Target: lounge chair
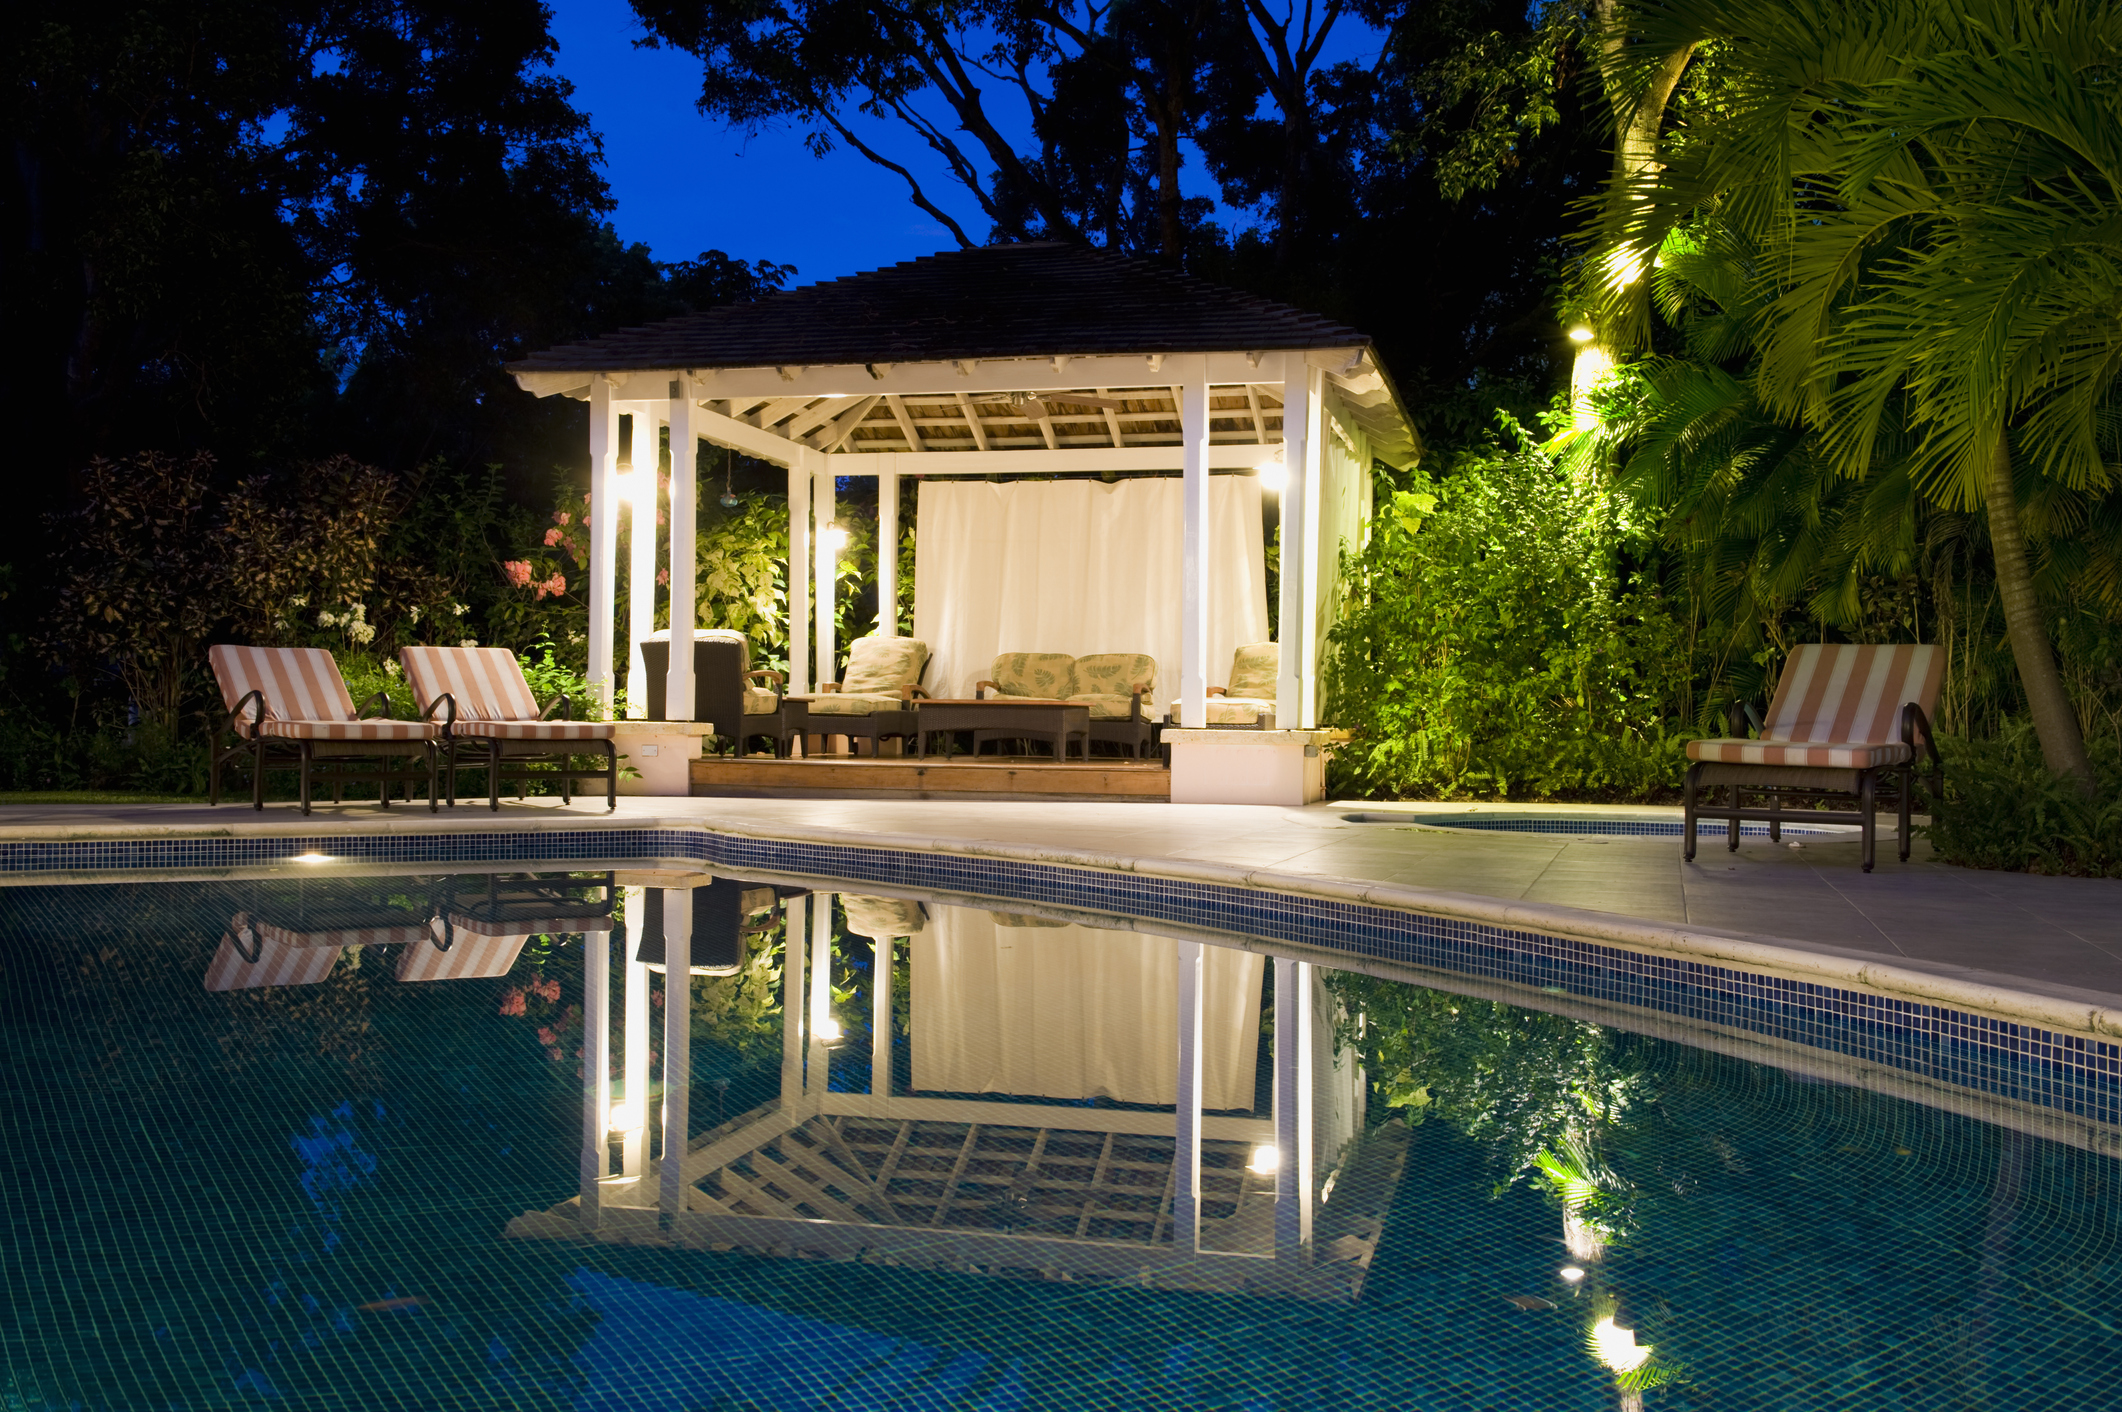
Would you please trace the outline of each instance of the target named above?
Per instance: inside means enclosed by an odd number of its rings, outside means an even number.
[[[919,639],[870,635],[851,642],[847,666],[840,682],[823,684],[821,694],[807,698],[808,716],[806,729],[813,734],[841,734],[849,737],[851,749],[856,739],[867,739],[874,757],[880,739],[889,735],[909,740],[919,729],[913,701],[928,694],[920,686],[930,657],[927,645]]]
[[[793,742],[805,732],[806,703],[784,697],[785,673],[749,667],[749,642],[746,634],[730,629],[695,629],[695,719],[713,724],[721,738],[730,741],[733,753],[742,756],[749,741],[763,736],[773,741],[776,756],[792,754]],[[662,629],[641,642],[648,683],[645,704],[648,720],[665,720],[670,633]]]
[[[1911,806],[1918,749],[1927,752],[1931,801],[1942,796],[1942,767],[1928,715],[1934,705],[1944,664],[1935,646],[1807,645],[1797,648],[1789,658],[1757,738],[1746,739],[1739,706],[1733,707],[1729,737],[1689,742],[1684,802],[1684,857],[1695,858],[1698,819],[1726,820],[1728,849],[1737,850],[1742,820],[1768,822],[1771,841],[1780,841],[1782,822],[1858,824],[1861,830],[1863,872],[1874,868],[1877,792],[1881,780],[1892,782],[1898,811],[1898,852],[1903,863],[1910,857]],[[1854,797],[1853,811],[1785,810],[1787,804]],[[1721,787],[1728,792],[1722,807],[1702,802],[1704,795]],[[1761,803],[1743,804],[1744,795],[1762,796]]]
[[[234,743],[215,742],[210,763],[210,804],[220,803],[222,771],[234,760],[249,760],[253,809],[263,809],[265,772],[273,767],[298,770],[301,812],[310,813],[315,781],[330,781],[336,803],[347,783],[376,783],[383,807],[389,807],[396,784],[426,783],[431,812],[437,808],[438,727],[429,720],[391,720],[389,695],[378,691],[357,712],[331,652],[321,649],[222,645],[211,646],[208,657],[226,709],[225,730]],[[394,759],[417,762],[405,768],[391,768]]]
[[[1275,719],[1279,672],[1279,644],[1271,641],[1240,646],[1235,650],[1227,687],[1208,687],[1205,725],[1210,728],[1269,728]],[[1189,724],[1181,719],[1181,702],[1175,701],[1170,704],[1170,720],[1173,727]]]
[[[501,648],[405,647],[399,657],[423,715],[435,715],[442,728],[450,804],[456,803],[456,770],[466,766],[487,770],[490,808],[498,810],[502,779],[558,781],[564,803],[570,803],[576,779],[604,779],[609,810],[616,810],[617,755],[609,722],[571,720],[571,699],[559,694],[541,713],[513,653]],[[601,768],[577,769],[575,758],[602,753]]]
[[[495,977],[509,974],[525,944],[534,936],[608,932],[614,928],[615,890],[607,873],[601,900],[574,897],[567,886],[536,879],[505,880],[495,874],[487,880],[486,896],[464,899],[448,893],[440,899],[421,944],[409,945],[399,958],[397,980],[410,982]]]
[[[1105,653],[1079,657],[1047,653],[1008,653],[994,659],[989,678],[976,683],[976,695],[1049,699],[1084,703],[1089,709],[1089,741],[1115,744],[1137,759],[1149,750],[1154,724],[1143,701],[1147,700],[1154,711],[1157,669],[1153,656],[1137,653]],[[973,731],[975,752],[985,743],[1015,738],[1005,728],[987,728]]]

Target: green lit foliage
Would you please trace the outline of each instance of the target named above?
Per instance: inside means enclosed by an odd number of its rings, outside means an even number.
[[[1633,797],[1678,784],[1693,701],[1687,631],[1654,583],[1628,573],[1627,561],[1646,541],[1627,503],[1585,478],[1571,478],[1514,420],[1504,417],[1499,438],[1460,454],[1447,473],[1392,490],[1364,548],[1344,558],[1353,607],[1331,634],[1325,677],[1331,717],[1355,736],[1335,757],[1338,790],[1382,794],[1580,794]]]
[[[700,626],[727,628],[744,632],[750,640],[755,668],[778,668],[787,660],[787,599],[788,511],[786,497],[746,492],[733,509],[712,505],[697,537],[696,568],[697,619]]]

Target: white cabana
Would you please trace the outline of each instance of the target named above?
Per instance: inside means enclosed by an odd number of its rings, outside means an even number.
[[[1268,474],[1282,495],[1280,727],[1302,730],[1316,724],[1318,643],[1335,607],[1336,554],[1369,514],[1371,462],[1411,463],[1419,449],[1409,420],[1364,334],[1314,315],[1086,247],[1040,242],[952,252],[547,351],[510,366],[527,391],[588,400],[592,465],[589,676],[608,697],[616,678],[616,641],[639,642],[653,626],[656,539],[653,459],[627,477],[651,493],[633,496],[632,619],[625,639],[615,630],[617,520],[627,496],[618,465],[619,417],[633,416],[636,445],[654,446],[654,426],[671,429],[669,590],[672,621],[695,617],[694,536],[700,443],[727,447],[787,468],[792,561],[809,567],[788,577],[792,694],[834,673],[833,561],[838,478],[878,478],[880,621],[896,621],[900,487],[903,477],[1102,477],[1180,473],[1178,659],[1159,664],[1196,722],[1208,687],[1229,667],[1212,656],[1211,476]],[[672,719],[691,718],[691,656],[672,653],[667,698]]]

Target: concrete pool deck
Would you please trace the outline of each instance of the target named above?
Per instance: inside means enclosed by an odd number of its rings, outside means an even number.
[[[2025,997],[2004,1012],[2078,1033],[2122,1034],[2122,882],[1975,871],[1936,864],[1919,838],[1909,864],[1898,863],[1890,834],[1882,839],[1875,873],[1860,872],[1857,843],[1808,837],[1799,848],[1749,838],[1733,854],[1707,829],[1695,864],[1683,863],[1678,838],[1515,833],[1434,828],[1440,817],[1567,814],[1677,821],[1677,808],[1331,803],[1299,809],[1254,806],[926,801],[836,801],[626,797],[614,815],[581,800],[569,809],[550,799],[506,804],[498,815],[472,805],[430,816],[424,807],[321,806],[307,819],[285,804],[257,813],[238,805],[19,805],[0,810],[0,842],[133,838],[501,831],[691,826],[800,841],[913,848],[1159,875],[1350,899],[1667,952],[1961,1006],[2007,990]]]

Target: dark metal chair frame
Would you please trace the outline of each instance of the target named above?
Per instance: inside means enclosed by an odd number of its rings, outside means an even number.
[[[265,709],[262,691],[252,689],[224,714],[223,731],[235,744],[213,743],[210,764],[210,806],[220,804],[223,769],[239,759],[249,762],[252,808],[263,811],[265,774],[272,769],[293,769],[298,772],[300,811],[310,814],[317,781],[331,784],[333,803],[342,802],[347,784],[377,784],[382,808],[390,808],[397,783],[407,784],[407,802],[412,802],[412,786],[425,781],[431,813],[438,811],[440,749],[437,741],[337,741],[270,737],[259,733]],[[389,693],[378,691],[359,707],[361,719],[391,718]],[[414,768],[359,768],[374,762],[414,756],[425,763],[425,774]],[[257,713],[245,719],[247,706]]]
[[[498,812],[501,783],[505,780],[515,781],[517,800],[525,798],[524,784],[535,781],[559,781],[563,805],[572,805],[575,780],[604,780],[609,811],[615,811],[618,758],[614,739],[559,741],[516,739],[456,734],[454,696],[446,692],[430,703],[429,714],[444,708],[443,746],[446,753],[447,801],[453,808],[457,802],[456,778],[459,769],[486,770],[489,808]],[[571,720],[572,698],[563,692],[550,701],[537,719],[541,721],[554,719]],[[596,755],[601,751],[604,764],[594,769],[575,768],[574,759]],[[460,760],[460,752],[470,752],[475,758]]]
[[[1697,825],[1700,820],[1724,820],[1727,824],[1727,849],[1735,852],[1739,846],[1741,821],[1768,823],[1771,842],[1780,842],[1782,824],[1855,824],[1861,828],[1862,872],[1873,872],[1876,850],[1876,815],[1881,782],[1890,785],[1889,798],[1897,810],[1897,845],[1900,862],[1909,860],[1912,802],[1917,772],[1918,734],[1928,757],[1928,797],[1933,809],[1943,794],[1942,762],[1929,720],[1916,702],[1904,703],[1899,724],[1901,741],[1910,747],[1910,759],[1897,764],[1861,769],[1697,761],[1687,771],[1684,788],[1684,859],[1694,861],[1697,849]],[[1744,738],[1748,718],[1758,727],[1759,717],[1752,706],[1733,705],[1728,722],[1732,737]],[[1854,799],[1854,808],[1821,810],[1810,805]],[[1727,792],[1722,806],[1704,802],[1704,796],[1720,788]],[[1764,802],[1749,805],[1741,802],[1744,795],[1764,796]]]

